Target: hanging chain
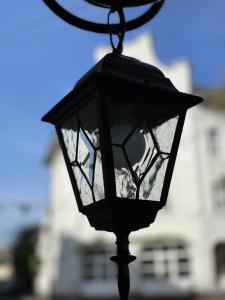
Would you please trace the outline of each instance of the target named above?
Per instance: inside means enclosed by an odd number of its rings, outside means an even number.
[[[111,8],[108,14],[108,19],[107,24],[109,28],[109,31],[110,41],[113,51],[113,53],[117,54],[121,54],[123,50],[123,43],[124,37],[126,30],[126,23],[124,13],[122,8],[120,7],[118,8]],[[117,12],[119,16],[120,21],[119,23],[118,30],[116,33],[113,29],[110,24],[110,15],[115,13]],[[115,46],[113,39],[113,35],[116,35],[119,41],[118,42],[117,46]]]

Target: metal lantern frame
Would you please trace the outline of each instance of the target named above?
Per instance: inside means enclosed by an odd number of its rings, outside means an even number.
[[[122,229],[127,232],[134,231],[144,227],[148,227],[154,220],[157,213],[166,203],[168,193],[180,140],[187,109],[202,101],[200,97],[182,93],[176,90],[172,84],[157,68],[140,62],[134,59],[125,57],[121,55],[109,54],[104,57],[96,66],[83,77],[69,94],[48,113],[42,119],[55,125],[56,129],[75,195],[79,210],[88,217],[90,223],[95,229],[116,232]],[[109,125],[107,101],[113,90],[116,91],[112,97],[125,97],[130,99],[135,102],[148,104],[152,101],[156,102],[160,109],[164,105],[168,105],[173,107],[168,118],[171,118],[176,115],[179,116],[174,135],[171,150],[168,156],[168,163],[163,183],[160,199],[145,200],[121,198],[117,196],[116,191],[114,164],[111,135]],[[75,177],[67,153],[60,126],[65,121],[77,113],[81,107],[88,103],[93,98],[96,104],[96,108],[99,132],[100,148],[102,159],[102,165],[105,199],[96,201],[84,207],[79,191]],[[160,153],[160,148],[156,150]]]

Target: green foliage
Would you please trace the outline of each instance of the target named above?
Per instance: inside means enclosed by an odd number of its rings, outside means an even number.
[[[35,251],[37,239],[37,232],[38,232],[37,228],[27,228],[21,231],[17,239],[14,250],[13,255],[15,271],[16,278],[19,285],[23,290],[31,291],[33,287],[33,279],[36,272],[37,266],[37,260],[35,255]]]

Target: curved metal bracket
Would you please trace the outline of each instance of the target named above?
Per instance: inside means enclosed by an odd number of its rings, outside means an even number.
[[[98,33],[109,34],[109,33],[118,34],[120,31],[120,24],[110,24],[110,26],[107,24],[96,23],[82,19],[72,14],[61,6],[56,0],[43,0],[46,5],[59,17],[67,23],[74,26],[78,27],[82,29]],[[154,3],[150,7],[145,13],[138,17],[132,20],[125,23],[126,31],[129,31],[137,28],[143,25],[149,21],[154,18],[161,8],[165,0],[159,0],[156,2],[152,0],[142,0],[143,3],[146,4],[145,2],[150,3]],[[128,8],[128,1],[123,0],[127,3]]]
[[[135,7],[144,5],[160,1],[158,0],[131,0],[133,1],[127,0],[84,0],[87,2],[96,6],[98,6],[108,8],[120,8],[131,7]]]

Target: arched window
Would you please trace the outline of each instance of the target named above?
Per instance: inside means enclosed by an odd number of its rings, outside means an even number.
[[[141,275],[143,279],[148,278],[154,280],[160,279],[171,280],[184,279],[189,278],[191,274],[190,269],[190,258],[188,250],[185,244],[181,242],[177,241],[159,241],[157,242],[149,243],[149,245],[143,248],[141,256]]]
[[[220,282],[221,280],[225,282],[225,242],[218,244],[215,248],[215,254],[216,268],[216,272],[217,278]]]

